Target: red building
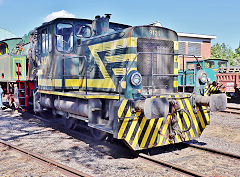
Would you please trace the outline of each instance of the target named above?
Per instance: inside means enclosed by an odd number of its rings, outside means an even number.
[[[200,60],[209,58],[211,55],[211,40],[216,38],[216,36],[212,35],[193,34],[191,33],[177,33],[179,38],[178,37],[179,44],[178,42],[179,54],[194,55],[200,59]],[[193,57],[185,56],[184,59],[185,65],[187,61],[195,60],[195,58]],[[180,69],[184,68],[183,67],[183,57],[179,57],[180,59]]]

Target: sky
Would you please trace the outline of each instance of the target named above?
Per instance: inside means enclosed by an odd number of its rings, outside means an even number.
[[[2,14],[0,20],[0,27],[8,30],[21,37],[36,27],[40,26],[44,21],[57,15],[60,14],[70,15],[71,17],[93,19],[97,14],[102,16],[107,13],[112,14],[110,21],[120,23],[127,24],[132,26],[149,24],[158,21],[165,27],[173,30],[177,32],[191,33],[211,35],[216,35],[216,39],[212,40],[212,44],[219,43],[224,43],[234,50],[239,46],[240,40],[240,0],[154,0],[84,0],[40,0],[36,1],[32,0],[0,0],[0,13]]]

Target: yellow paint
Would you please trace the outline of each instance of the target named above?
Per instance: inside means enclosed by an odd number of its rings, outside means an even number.
[[[118,110],[118,116],[119,118],[122,117],[122,114],[125,108],[128,101],[127,99],[124,99],[121,104]]]
[[[177,114],[178,122],[178,124],[182,132],[184,129],[184,127],[182,122],[180,118],[180,116],[181,115]],[[188,141],[189,139],[187,132],[182,133],[186,136],[185,140]]]
[[[114,84],[114,83],[108,73],[101,59],[98,54],[98,52],[104,51],[115,50],[113,49],[132,47],[137,47],[137,38],[133,38],[129,37],[131,38],[127,38],[111,41],[102,43],[89,46],[90,51],[93,56],[95,61],[99,68],[104,78],[105,79],[99,79],[99,82],[96,81],[96,79],[88,79],[90,83],[92,86],[90,87],[101,88],[110,88],[115,89],[116,87]],[[120,57],[122,56],[123,58],[122,60],[132,59],[135,57],[132,55],[123,55],[118,57],[110,56],[111,57],[106,56],[105,58],[111,62],[115,62],[118,60],[120,60]]]
[[[191,117],[189,119],[188,117],[185,112],[184,114],[183,112],[183,117],[186,123],[187,127],[191,126],[190,125],[190,121],[188,120],[192,118],[192,120],[194,115],[194,119],[195,118],[194,114],[192,115],[191,113],[192,109],[191,105],[189,103],[189,105],[186,103],[187,107],[187,108],[190,113]],[[182,102],[180,98],[179,97],[179,95],[175,95],[176,99],[177,98],[179,98],[178,101],[179,101],[181,109],[185,109]],[[192,128],[189,130],[191,137],[195,137],[194,133]],[[186,100],[189,100],[187,99],[184,99],[185,101],[186,102]]]
[[[178,124],[181,130],[182,130],[183,132],[184,128],[183,124],[180,118],[180,116],[181,115],[177,114],[178,120]],[[183,103],[182,102],[180,98],[179,99],[179,95],[175,95],[176,99],[177,97],[177,102],[178,100],[180,104],[180,108],[183,109],[184,109]],[[189,139],[187,132],[185,132],[184,135],[186,135],[186,140],[190,140]],[[185,118],[183,114],[184,120]]]
[[[178,68],[174,68],[174,74],[178,74]]]
[[[132,146],[132,147],[134,150],[136,146],[141,135],[141,134],[146,122],[146,117],[143,117],[143,118],[138,129],[133,141]]]
[[[169,115],[166,119],[164,123],[164,125],[162,131],[160,133],[160,138],[157,146],[160,146],[161,145],[163,140],[165,136],[166,131],[169,125],[169,120],[171,116]]]
[[[199,116],[200,123],[203,129],[204,129],[206,125],[205,125],[202,115],[200,111],[198,106],[197,108],[196,106],[196,109],[199,110],[199,111],[197,111],[198,118]]]
[[[108,78],[107,80],[101,79],[87,79],[87,85],[88,87],[97,88],[112,88],[112,85],[107,82],[105,82],[112,78]],[[65,79],[65,86],[68,87],[85,87],[86,85],[86,79]]]
[[[104,87],[105,89],[107,85],[107,88],[110,88],[115,89],[116,88],[106,69],[103,63],[98,54],[98,52],[104,51],[102,49],[102,44],[97,44],[95,45],[89,46],[89,48],[93,56],[95,61],[99,68],[104,78],[105,79],[98,79],[101,81],[97,83],[101,83],[101,85],[105,85],[105,87]],[[94,79],[89,80],[89,82],[91,82],[93,87],[101,88],[102,87],[98,85],[95,81],[95,79],[93,83],[92,80]]]
[[[178,50],[179,49],[178,44],[179,44],[178,41],[174,41],[174,50]]]
[[[136,116],[138,117],[133,119],[130,127],[126,137],[125,139],[128,143],[129,142],[135,128],[138,122],[139,118],[138,116],[140,116],[141,112],[137,112],[135,116]]]
[[[148,147],[150,148],[154,146],[153,145],[156,139],[162,123],[163,122],[163,118],[159,118],[156,126],[153,134]]]
[[[174,56],[174,62],[178,62],[178,56]]]
[[[124,90],[126,87],[126,81],[122,81],[121,84],[121,86]]]
[[[136,62],[135,56],[136,58],[136,54],[122,54],[120,55],[106,56],[105,57],[105,58],[109,64],[110,63],[120,62],[133,61],[135,59]]]
[[[178,87],[178,81],[174,81],[174,87]]]
[[[203,110],[207,123],[208,126],[210,124],[210,120],[208,112],[206,107],[204,106],[202,106]]]
[[[143,138],[141,144],[140,143],[140,148],[143,148],[144,147],[146,143],[148,138],[149,138],[149,135],[152,129],[155,119],[151,119],[149,122],[149,124]]]
[[[52,79],[38,79],[38,85],[41,86],[52,86]]]
[[[122,123],[122,124],[118,133],[118,139],[121,139],[126,128],[129,121],[129,118],[125,118]],[[125,117],[130,117],[131,115],[131,107],[129,106],[128,110]]]
[[[122,75],[122,76],[126,74],[126,68],[114,68],[112,69],[115,75],[117,76]],[[137,70],[137,68],[132,68],[130,70],[129,68],[128,74],[130,71]]]
[[[53,79],[53,85],[56,87],[62,87],[62,79]]]
[[[197,132],[199,136],[201,135],[201,131],[199,127],[199,126],[194,113],[193,112],[192,107],[188,99],[185,99],[185,102],[188,108],[193,121],[193,123]]]
[[[49,94],[63,96],[78,98],[87,99],[99,98],[112,99],[119,99],[119,95],[115,94],[117,95],[111,95],[105,94],[107,95],[101,94],[90,94],[86,95],[84,91],[80,91],[75,93],[62,92],[52,91],[38,90],[39,93]]]
[[[39,69],[37,73],[38,76],[43,75],[43,73],[42,69]]]
[[[24,78],[25,72],[24,73],[25,69],[24,66],[25,68],[25,62],[23,61],[26,61],[22,58],[13,58],[13,71],[15,72],[16,71],[15,68],[16,63],[15,60],[21,60],[21,62],[20,62],[22,66],[22,76],[20,77],[19,75],[19,79],[20,79]],[[18,74],[13,74],[13,78],[18,78]],[[14,76],[17,75],[16,77]]]

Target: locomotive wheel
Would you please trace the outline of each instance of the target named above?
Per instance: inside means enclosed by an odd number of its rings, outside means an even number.
[[[62,117],[64,118],[64,126],[68,129],[75,129],[77,124],[77,119],[71,118]]]
[[[45,111],[39,112],[39,113],[42,118],[49,119],[53,118],[52,113],[50,110],[43,110]]]
[[[99,140],[97,141],[103,140],[107,137],[108,133],[106,132],[104,132],[100,130],[94,128],[90,128],[90,132],[92,136],[95,140]]]

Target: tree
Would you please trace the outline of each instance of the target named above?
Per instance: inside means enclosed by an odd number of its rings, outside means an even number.
[[[211,47],[211,57],[209,58],[220,59],[227,59],[229,61],[229,65],[232,66],[240,66],[240,45],[236,50],[235,48],[235,52],[229,47],[224,43],[221,44],[217,43],[215,44]]]

